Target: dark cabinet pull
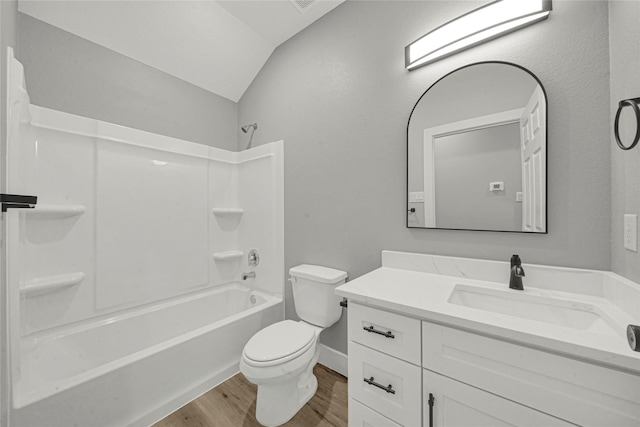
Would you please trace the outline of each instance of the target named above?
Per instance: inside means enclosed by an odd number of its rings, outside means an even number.
[[[396,393],[395,389],[394,391],[391,384],[390,384],[386,387],[374,381],[374,377],[369,377],[371,378],[365,378],[363,379],[365,383],[372,385],[381,389],[387,392],[388,393],[394,394]]]
[[[433,421],[433,412],[435,400],[433,394],[431,393],[429,393],[428,406],[429,404],[429,427],[433,427],[434,426]]]
[[[395,335],[390,331],[385,332],[374,329],[373,325],[372,325],[368,327],[363,327],[364,330],[368,332],[377,334],[382,335],[388,338],[394,339],[395,337]]]

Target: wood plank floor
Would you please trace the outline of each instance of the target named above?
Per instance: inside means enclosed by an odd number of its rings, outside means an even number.
[[[168,416],[154,425],[154,427],[261,427],[255,418],[256,394],[257,387],[246,380],[243,375],[239,373],[233,377]],[[318,389],[314,397],[288,422],[283,426],[290,427],[347,427],[347,407],[348,399],[346,378],[323,365],[317,364],[313,370],[318,380]]]

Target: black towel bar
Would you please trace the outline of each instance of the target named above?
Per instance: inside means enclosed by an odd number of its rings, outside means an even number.
[[[619,104],[614,123],[614,134],[617,145],[623,150],[629,150],[635,147],[640,140],[640,108],[638,104],[640,103],[640,98],[633,98],[620,101]],[[627,106],[631,107],[634,111],[636,119],[636,133],[633,141],[630,145],[626,146],[621,142],[619,131],[619,121],[622,110]]]

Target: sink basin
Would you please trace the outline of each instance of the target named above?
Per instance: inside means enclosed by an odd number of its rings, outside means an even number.
[[[613,336],[620,336],[624,328],[618,326],[616,322],[595,305],[586,303],[527,294],[523,291],[509,290],[497,290],[459,284],[454,287],[447,302],[458,305],[478,310],[506,315],[539,322],[601,334]]]

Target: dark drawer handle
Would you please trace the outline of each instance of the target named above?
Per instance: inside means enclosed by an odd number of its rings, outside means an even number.
[[[368,332],[377,334],[382,335],[388,338],[394,339],[395,337],[395,335],[390,331],[385,332],[374,329],[373,325],[372,325],[368,327],[363,327],[364,330]]]
[[[369,377],[371,378],[366,378],[362,379],[368,384],[372,385],[381,389],[387,392],[388,393],[394,394],[396,393],[395,389],[394,391],[391,384],[390,384],[386,387],[374,381],[374,377]]]
[[[432,393],[429,393],[428,403],[429,409],[429,427],[434,427],[433,417],[434,413],[434,409],[435,399]]]

